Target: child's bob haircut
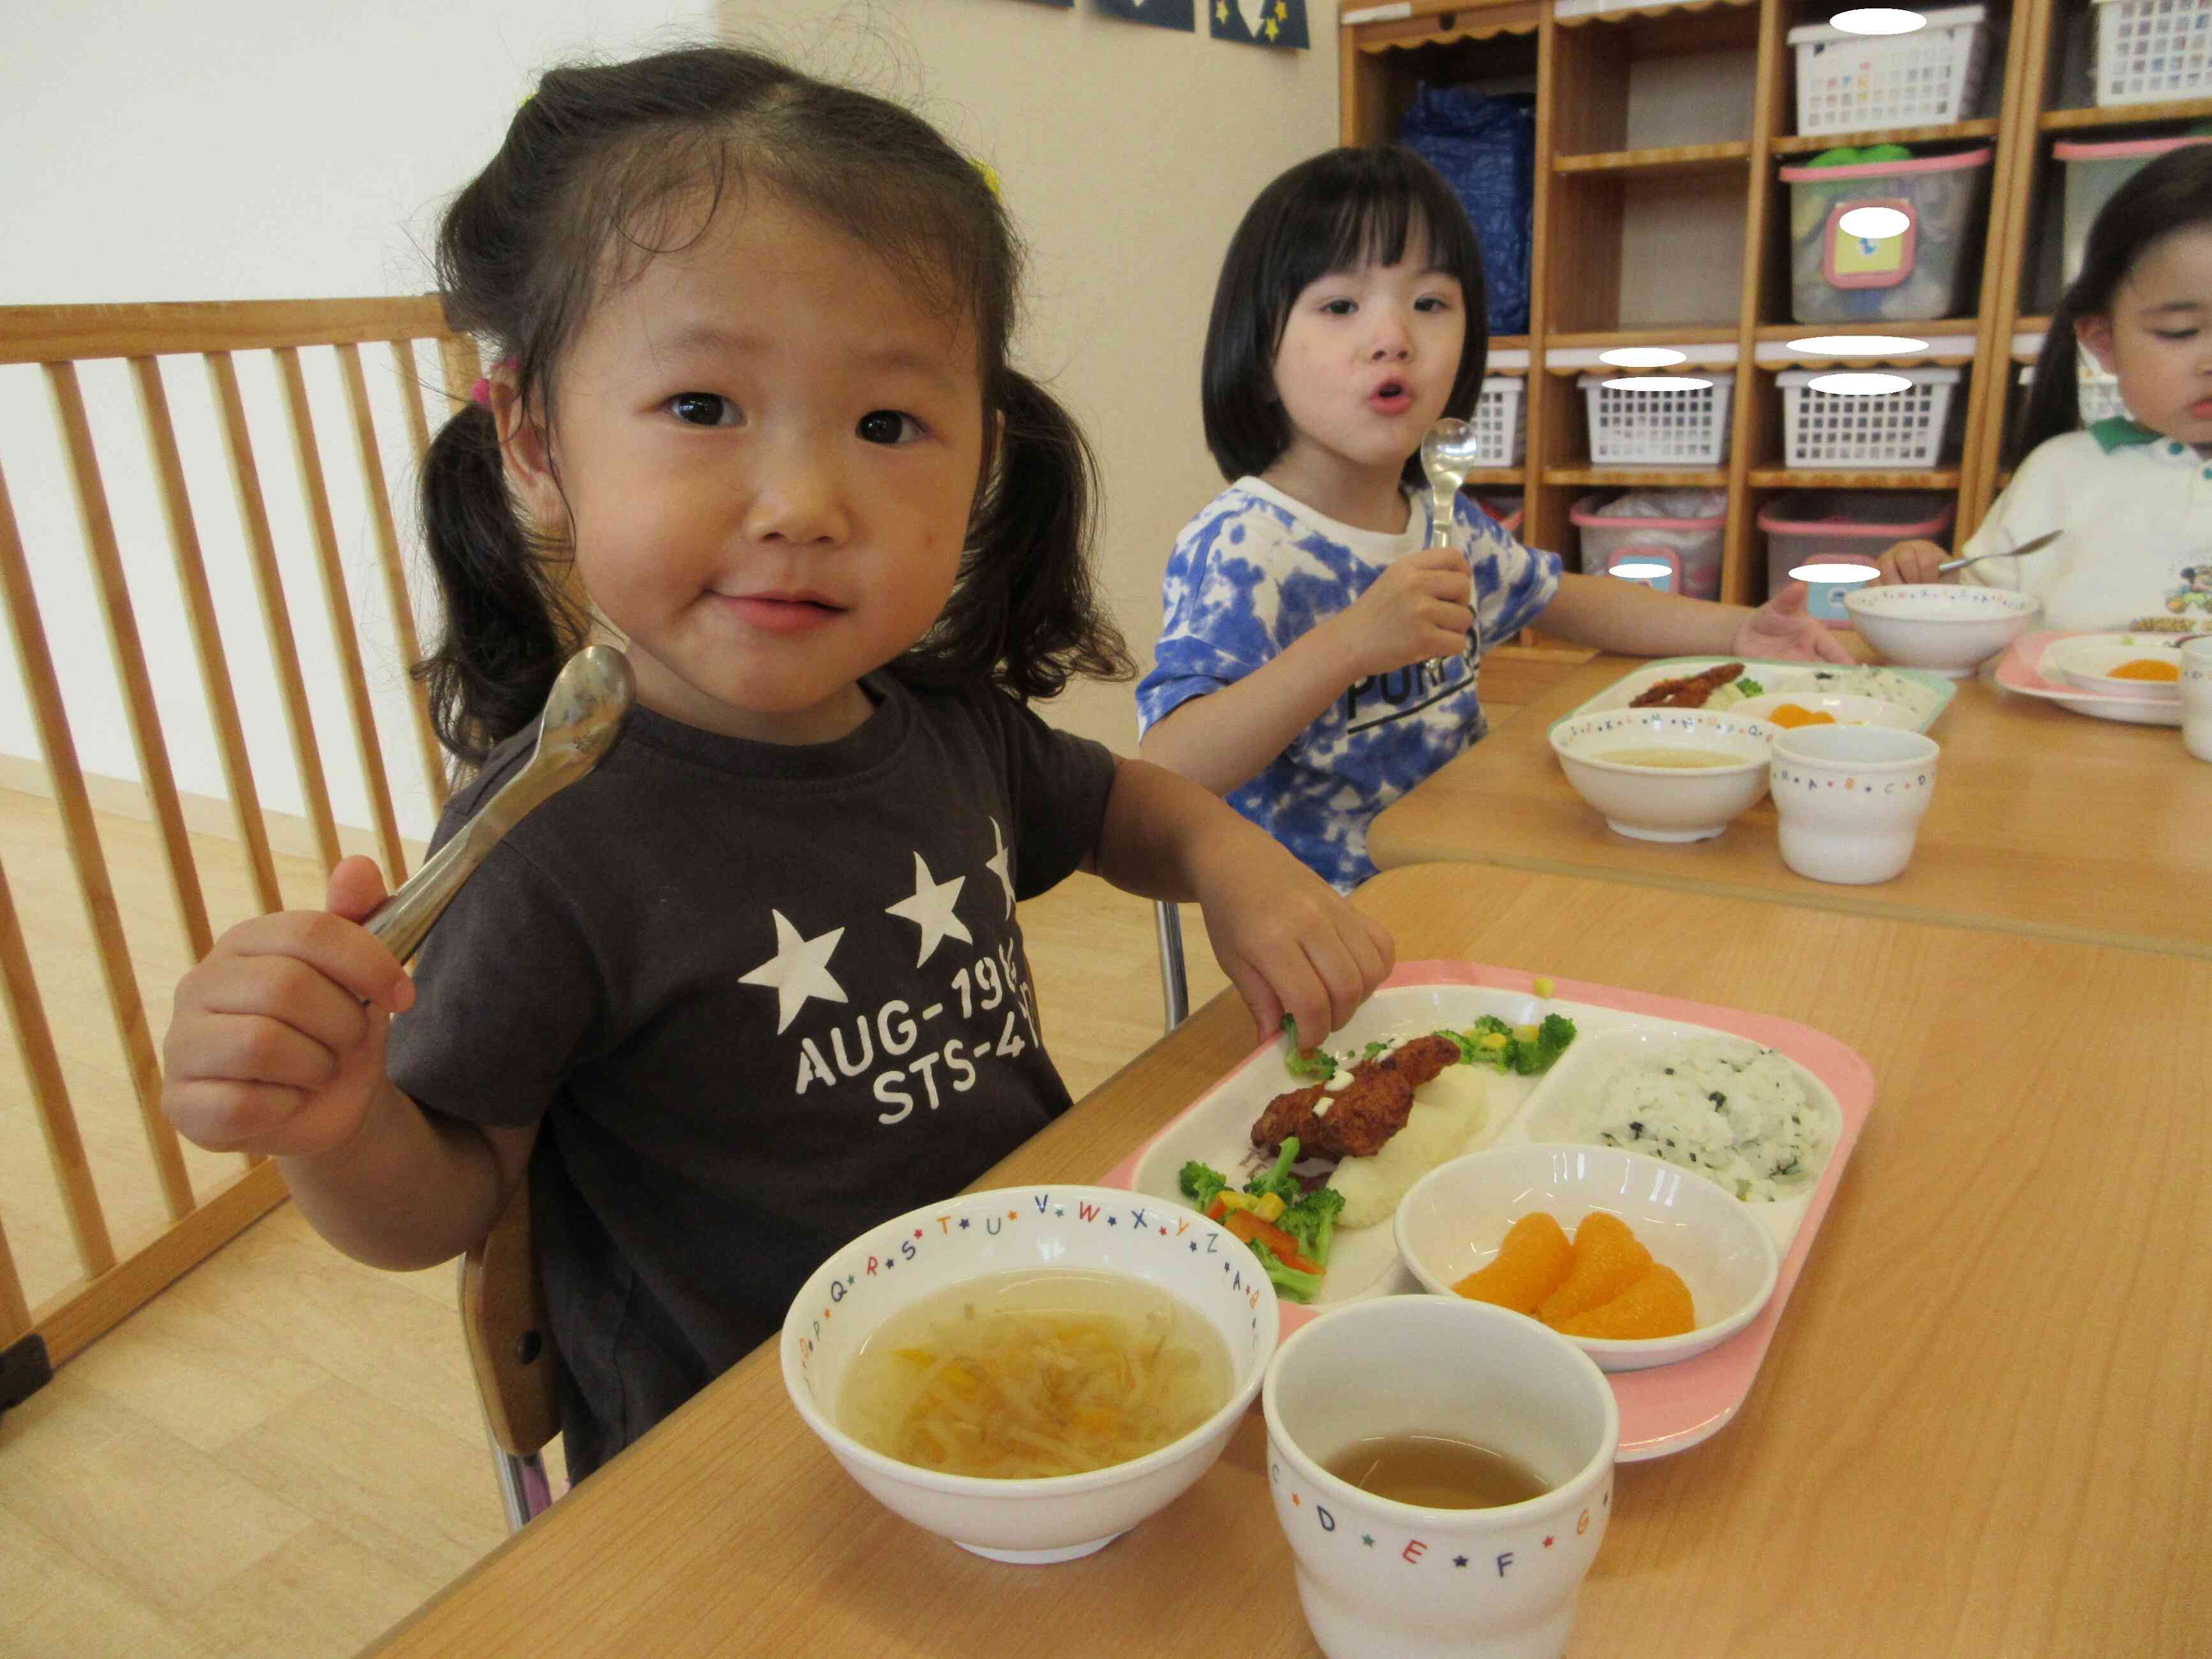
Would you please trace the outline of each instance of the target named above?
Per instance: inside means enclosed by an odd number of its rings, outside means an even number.
[[[1388,266],[1424,249],[1430,265],[1458,279],[1468,322],[1462,361],[1443,413],[1463,420],[1471,415],[1484,375],[1487,348],[1486,291],[1480,247],[1462,203],[1432,166],[1408,148],[1395,146],[1343,147],[1317,155],[1283,173],[1257,197],[1233,236],[1220,273],[1204,351],[1201,393],[1205,434],[1209,449],[1227,481],[1265,471],[1289,447],[1291,431],[1274,386],[1274,358],[1297,296],[1320,277],[1373,262]],[[1424,482],[1417,455],[1408,459],[1405,476],[1410,483]]]

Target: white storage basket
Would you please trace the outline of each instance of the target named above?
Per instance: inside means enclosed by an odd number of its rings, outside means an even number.
[[[1649,386],[1638,385],[1638,377],[1584,375],[1578,382],[1587,398],[1592,464],[1598,465],[1670,465],[1712,468],[1727,458],[1733,372],[1698,371],[1694,374],[1642,377]]]
[[[2098,25],[2095,54],[2095,102],[2101,106],[2174,100],[2212,95],[2212,0],[2094,0]]]
[[[1814,24],[1792,28],[1786,38],[1795,51],[1798,134],[1810,135],[1954,123],[1972,116],[1992,46],[1985,7],[1974,5],[1929,11],[1924,27],[1904,34],[1870,36]],[[2164,0],[2119,0],[2120,3],[2160,4]]]
[[[1808,371],[1787,371],[1777,376],[1784,399],[1785,463],[1789,468],[1825,470],[1926,469],[1940,465],[1963,400],[1955,396],[1962,375],[1956,368],[1929,367],[1883,371],[1911,382],[1904,390],[1875,395],[1846,395],[1814,390],[1810,383],[1824,376]]]
[[[1525,412],[1524,382],[1519,376],[1485,377],[1471,422],[1474,428],[1481,465],[1492,467],[1509,467],[1520,465],[1525,453]]]
[[[2116,377],[2100,372],[2089,364],[2084,354],[2083,365],[2077,376],[2077,403],[2081,425],[2085,428],[2109,417],[2130,417],[2120,395]],[[2021,368],[2018,379],[2024,395],[2032,389],[2035,372],[2032,365]]]

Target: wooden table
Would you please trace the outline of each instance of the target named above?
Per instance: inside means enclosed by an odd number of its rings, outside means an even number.
[[[1780,860],[1772,801],[1762,800],[1715,840],[1686,845],[1645,842],[1615,834],[1568,783],[1547,742],[1550,725],[1640,665],[1633,659],[1601,655],[1568,672],[1484,740],[1380,814],[1370,827],[1370,854],[1383,869],[1434,860],[1481,862],[1914,921],[1935,921],[2212,957],[2212,767],[2189,757],[2175,729],[2100,721],[1969,679],[1929,733],[1942,745],[1940,776],[1908,869],[1892,882],[1863,887],[1818,883],[1790,872]]]
[[[1583,1595],[1576,1655],[2143,1654],[2203,1650],[2212,1613],[2203,1498],[2212,1489],[2212,963],[1465,865],[1431,865],[1380,876],[1359,901],[1395,931],[1402,959],[1452,956],[1775,1013],[1825,1028],[1865,1054],[1879,1079],[1876,1103],[1751,1396],[1735,1422],[1698,1448],[1620,1470],[1612,1528]],[[847,1478],[787,1404],[772,1346],[757,1352],[397,1631],[378,1652],[410,1656],[972,1655],[1212,1653],[1273,1659],[1313,1655],[1267,1495],[1256,1410],[1215,1468],[1178,1502],[1092,1559],[1044,1569],[994,1565],[890,1516]],[[1197,1096],[1249,1046],[1244,1009],[1218,998],[978,1183],[1091,1179]]]

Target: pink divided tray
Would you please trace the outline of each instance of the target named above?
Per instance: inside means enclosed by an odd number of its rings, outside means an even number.
[[[1586,1041],[1665,1025],[1697,1028],[1683,1036],[1728,1033],[1777,1050],[1806,1071],[1832,1097],[1841,1118],[1834,1149],[1782,1255],[1774,1293],[1758,1317],[1737,1335],[1705,1353],[1666,1367],[1608,1374],[1620,1411],[1620,1460],[1636,1461],[1677,1452],[1711,1437],[1732,1419],[1747,1397],[1873,1102],[1873,1073],[1858,1053],[1822,1032],[1778,1018],[1585,982],[1556,980],[1550,998],[1537,998],[1532,975],[1522,970],[1433,959],[1401,964],[1336,1043],[1367,1040],[1363,1020],[1384,1027],[1393,991],[1410,994],[1395,1000],[1400,1008],[1425,1011],[1434,1005],[1462,1024],[1476,1012],[1492,1012],[1517,1023],[1553,1010],[1577,1018]],[[1139,1187],[1139,1176],[1153,1149],[1170,1138],[1187,1139],[1194,1119],[1239,1116],[1246,1126],[1265,1100],[1294,1084],[1281,1067],[1279,1043],[1258,1047],[1211,1090],[1102,1177],[1100,1183],[1169,1197],[1157,1173]],[[1493,1129],[1488,1145],[1513,1145],[1516,1126],[1537,1105],[1547,1078]],[[1382,1273],[1341,1302],[1416,1287],[1389,1249],[1396,1272]],[[1284,1336],[1323,1310],[1283,1302],[1279,1306]],[[1571,1048],[1552,1076],[1570,1080],[1576,1056]],[[1342,1261],[1341,1241],[1331,1267]]]

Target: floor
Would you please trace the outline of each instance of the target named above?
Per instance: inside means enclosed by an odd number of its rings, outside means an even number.
[[[289,1205],[279,1208],[70,1363],[32,1400],[0,1418],[0,1654],[16,1659],[306,1659],[356,1652],[496,1545],[506,1533],[456,1318],[453,1269],[393,1275],[356,1265],[321,1242]],[[159,1195],[125,1173],[144,1165],[141,1130],[50,805],[0,790],[0,850],[119,1246],[160,1222]],[[1152,906],[1084,876],[1021,908],[1044,1023],[1057,1063],[1079,1097],[1159,1036],[1162,1020]],[[0,1046],[0,1206],[33,1305],[70,1275],[68,1232],[44,1177],[45,1157],[11,1049]],[[185,962],[155,842],[146,824],[103,814],[100,825],[156,1042],[167,1020],[167,990]],[[235,846],[209,837],[195,848],[217,930],[249,912]],[[1191,909],[1184,916],[1194,1005],[1224,986]],[[313,864],[294,859],[283,872],[289,901],[309,902],[319,885]],[[195,1154],[195,1182],[226,1176],[236,1162]]]

